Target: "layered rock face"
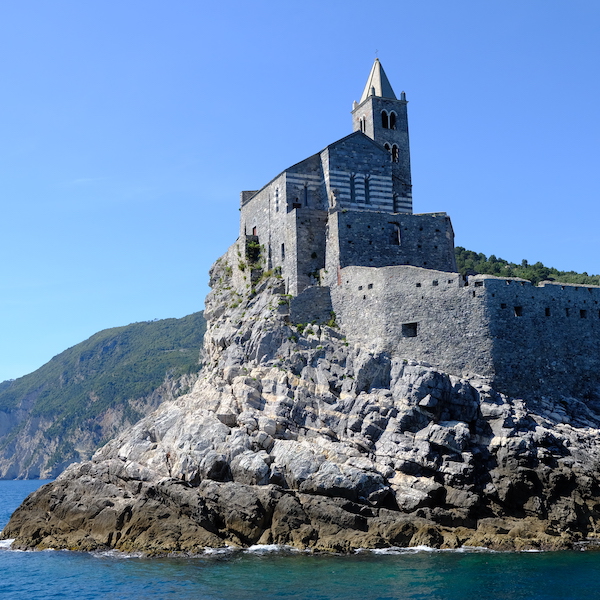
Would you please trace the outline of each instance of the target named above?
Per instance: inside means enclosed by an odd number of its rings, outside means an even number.
[[[208,547],[273,543],[329,551],[349,551],[362,547],[411,546],[459,547],[465,545],[498,548],[566,548],[583,539],[597,537],[600,512],[600,411],[588,400],[572,398],[513,399],[496,392],[482,379],[461,379],[403,357],[349,345],[333,318],[326,324],[291,324],[283,282],[275,275],[252,273],[241,259],[243,249],[235,245],[211,270],[212,291],[206,302],[205,368],[191,393],[168,402],[97,452],[91,461],[70,466],[56,481],[33,493],[15,513],[1,536],[16,539],[13,548],[115,549],[150,553],[199,552]]]

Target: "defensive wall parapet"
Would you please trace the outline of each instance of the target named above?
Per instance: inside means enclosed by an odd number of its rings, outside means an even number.
[[[537,287],[523,280],[479,276],[469,278],[469,289],[478,294],[485,293],[490,335],[493,342],[492,360],[495,366],[495,377],[499,388],[512,395],[529,393],[600,398],[598,375],[600,371],[600,287],[551,283],[546,281]]]
[[[332,286],[332,307],[349,340],[405,357],[425,362],[458,376],[478,375],[488,378],[499,390],[512,395],[580,396],[600,399],[597,375],[600,370],[600,287],[548,283],[535,287],[529,281],[480,275],[463,280],[459,274],[407,266],[378,268],[347,267],[339,271],[339,285]]]

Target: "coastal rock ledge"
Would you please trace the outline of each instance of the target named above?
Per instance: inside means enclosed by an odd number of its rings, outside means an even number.
[[[564,398],[547,388],[525,398],[511,398],[491,388],[490,382],[475,375],[461,378],[391,353],[351,343],[333,314],[327,322],[298,323],[293,303],[277,273],[250,272],[240,258],[244,250],[239,241],[213,267],[205,315],[209,323],[204,345],[204,370],[191,392],[165,404],[97,452],[90,462],[71,465],[58,479],[30,495],[12,517],[0,537],[14,540],[13,548],[140,551],[149,554],[202,552],[205,547],[283,544],[320,551],[350,552],[354,549],[425,545],[435,547],[484,546],[497,549],[559,549],[599,537],[600,499],[600,405],[597,398]]]

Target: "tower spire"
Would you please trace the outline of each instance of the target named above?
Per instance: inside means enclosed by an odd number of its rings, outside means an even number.
[[[359,102],[360,105],[370,96],[382,97],[392,99],[397,99],[383,68],[378,58],[376,58],[371,70],[370,74]]]

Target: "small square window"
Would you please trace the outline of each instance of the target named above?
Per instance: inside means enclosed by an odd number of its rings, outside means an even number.
[[[583,309],[581,309],[580,312],[580,318],[587,318],[587,310]]]
[[[405,337],[417,337],[417,335],[418,323],[405,323],[403,324],[402,325],[402,336]]]
[[[545,309],[545,316],[547,317],[551,316],[551,311],[549,307],[548,307],[546,308]]]
[[[438,286],[438,282],[437,280],[433,280],[432,282],[432,286]]]
[[[372,289],[373,288],[373,284],[372,283],[367,285],[368,289]]]
[[[514,315],[517,317],[521,317],[523,314],[523,307],[521,306],[515,306],[514,309]]]

